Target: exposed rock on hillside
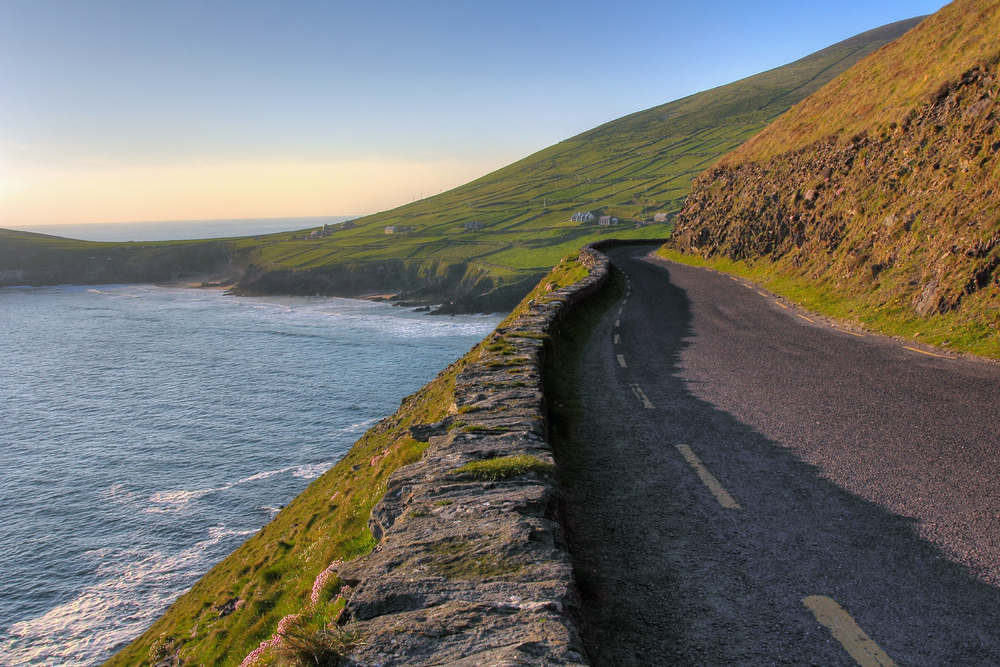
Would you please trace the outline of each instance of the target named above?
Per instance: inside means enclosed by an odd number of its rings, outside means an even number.
[[[708,258],[719,256],[755,264],[766,261],[774,270],[806,277],[844,295],[874,292],[881,304],[911,308],[923,316],[957,308],[971,295],[992,300],[1000,290],[1000,134],[997,130],[1000,80],[995,53],[982,64],[963,73],[954,83],[941,87],[930,102],[915,104],[910,112],[880,131],[862,132],[850,138],[834,136],[767,160],[755,160],[753,153],[737,154],[698,178],[679,218],[671,247]]]

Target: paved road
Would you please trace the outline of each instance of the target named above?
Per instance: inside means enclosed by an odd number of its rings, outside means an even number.
[[[584,417],[575,427],[571,454],[563,454],[559,472],[570,497],[567,507],[570,540],[584,601],[592,657],[597,667],[643,665],[1000,665],[1000,432],[1000,365],[929,356],[887,338],[842,332],[754,287],[713,271],[648,260],[645,247],[612,251],[612,260],[628,277],[628,295],[605,314],[585,352],[579,388]]]

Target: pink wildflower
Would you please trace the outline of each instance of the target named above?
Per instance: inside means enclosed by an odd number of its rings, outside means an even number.
[[[319,604],[322,593],[327,584],[336,576],[337,570],[342,564],[342,560],[334,560],[326,569],[319,573],[314,582],[311,594],[311,604],[314,606]]]
[[[280,643],[282,636],[299,617],[296,613],[280,619],[275,634],[270,638],[262,642],[259,646],[246,656],[240,664],[240,667],[252,667],[261,657],[264,653],[275,646]]]

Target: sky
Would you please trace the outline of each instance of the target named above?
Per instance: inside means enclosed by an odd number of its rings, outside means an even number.
[[[606,121],[780,66],[861,32],[899,20],[933,12],[945,4],[939,0],[839,0],[835,2],[702,0],[698,2],[666,0],[461,2],[188,0],[0,0],[0,227],[107,222],[352,215],[385,210],[461,184]]]

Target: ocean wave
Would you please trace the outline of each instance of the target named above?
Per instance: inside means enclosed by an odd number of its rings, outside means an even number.
[[[87,667],[105,659],[140,633],[220,555],[216,547],[223,541],[254,534],[255,530],[234,530],[218,525],[209,528],[206,538],[189,548],[174,555],[105,549],[88,552],[90,556],[100,560],[97,575],[103,578],[72,599],[32,619],[12,624],[0,639],[0,664],[19,665],[35,664],[50,667]]]
[[[338,435],[362,432],[367,430],[372,425],[378,422],[381,418],[373,418],[358,423],[352,424],[349,426],[334,430],[328,433],[328,437],[333,437]]]
[[[148,496],[148,502],[162,507],[147,507],[144,511],[152,513],[168,513],[178,511],[192,501],[210,494],[223,492],[242,484],[261,481],[280,474],[290,473],[296,478],[313,479],[319,476],[334,465],[336,461],[323,461],[323,462],[303,464],[259,472],[231,483],[227,483],[214,488],[195,490],[181,490],[159,491]],[[122,491],[109,492],[111,496]],[[112,489],[121,486],[116,484]]]
[[[336,463],[334,462],[329,461],[318,463],[298,466],[293,472],[293,476],[298,478],[311,479],[317,478],[331,468]]]

